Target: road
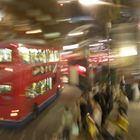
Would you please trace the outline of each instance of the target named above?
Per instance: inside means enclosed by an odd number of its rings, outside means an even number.
[[[30,122],[26,125],[20,128],[0,128],[0,140],[53,140],[52,137],[52,136],[56,134],[61,124],[61,118],[64,107],[65,104],[70,105],[81,95],[81,91],[77,88],[72,86],[66,86],[63,91],[60,97],[47,108],[42,112],[39,115],[36,119]],[[130,124],[129,128],[129,132],[126,137],[125,140],[139,140],[140,132],[140,120],[139,122],[140,114],[140,103],[138,102],[134,102],[136,103],[130,103],[129,110],[129,120]],[[81,140],[82,140],[82,138],[78,139]]]

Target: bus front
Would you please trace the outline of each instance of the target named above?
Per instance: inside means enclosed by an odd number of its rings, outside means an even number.
[[[16,102],[14,96],[15,88],[14,86],[16,81],[18,81],[18,76],[19,75],[15,74],[16,70],[16,65],[19,65],[16,63],[15,62],[13,57],[16,56],[15,50],[16,50],[15,48],[9,45],[8,46],[4,45],[2,46],[0,46],[0,124],[3,124],[4,122],[8,122],[12,120],[17,120],[18,116],[18,112],[14,112],[17,111],[16,106],[17,103]],[[18,59],[19,58],[15,59],[18,60]]]

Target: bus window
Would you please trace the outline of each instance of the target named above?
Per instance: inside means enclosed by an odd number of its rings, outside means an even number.
[[[0,62],[12,62],[12,50],[11,49],[3,48],[1,49],[0,50]]]
[[[47,49],[45,52],[46,57],[46,61],[49,62],[49,51]]]
[[[46,55],[46,51],[44,50],[42,50],[41,54],[42,60],[42,62],[46,63],[47,62]]]
[[[53,52],[51,49],[50,51],[48,51],[49,62],[53,62],[54,61]]]
[[[9,85],[0,85],[0,94],[9,94],[11,91],[12,87]]]
[[[50,90],[51,90],[53,86],[52,79],[53,78],[48,78],[43,80],[42,80],[38,82],[34,82],[26,91],[26,96],[28,97],[35,98],[35,97],[46,93]]]
[[[48,62],[55,62],[59,60],[60,59],[59,56],[59,51],[55,51],[51,50],[52,51],[48,51],[47,54],[47,58]]]
[[[29,49],[25,47],[20,47],[18,48],[20,56],[22,57],[23,63],[28,64],[30,64],[30,60]]]
[[[51,78],[47,78],[47,84],[49,87],[49,89],[52,89],[52,76]]]
[[[48,65],[49,72],[52,72],[52,65]]]
[[[58,51],[54,51],[54,61],[59,61],[59,52]]]
[[[30,61],[32,63],[36,63],[36,61],[37,49],[29,49]]]

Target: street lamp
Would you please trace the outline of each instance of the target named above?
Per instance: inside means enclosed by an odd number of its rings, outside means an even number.
[[[100,0],[79,0],[79,3],[85,6],[90,6],[98,4],[104,4],[104,2]]]

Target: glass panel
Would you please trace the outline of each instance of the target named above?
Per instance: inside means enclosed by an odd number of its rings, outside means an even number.
[[[51,88],[52,90],[52,78],[47,78],[49,79],[45,79],[36,83],[34,83],[27,89],[26,94],[27,97],[34,98],[37,96],[47,93],[47,90],[48,92]]]
[[[50,50],[48,53],[49,53],[49,62],[54,62],[54,52]]]
[[[29,49],[29,51],[31,63],[36,63],[37,62],[36,57],[38,50],[36,49]]]
[[[49,62],[49,51],[47,49],[45,52],[46,57],[46,61]]]
[[[0,94],[7,94],[11,92],[12,87],[9,85],[0,85]]]
[[[51,88],[52,90],[52,78],[48,78],[47,80],[47,84],[50,90]]]
[[[25,47],[21,47],[19,48],[18,48],[20,56],[21,55],[23,62],[23,63],[28,64],[30,63],[30,60],[29,49]]]
[[[7,48],[3,49],[0,49],[0,62],[11,62],[12,60],[12,50],[10,49],[5,49]]]
[[[54,51],[54,61],[59,61],[59,52],[58,51]]]
[[[46,53],[44,49],[41,54],[43,54],[41,56],[43,61],[42,62],[46,63],[47,61],[46,57]]]

